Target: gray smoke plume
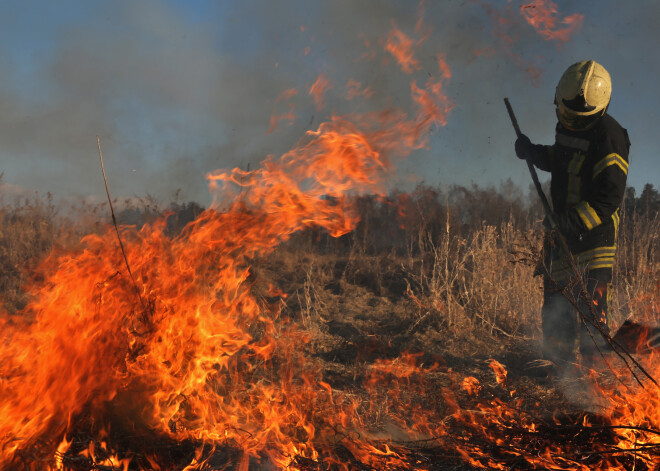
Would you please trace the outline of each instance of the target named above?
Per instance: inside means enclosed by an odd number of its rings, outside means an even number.
[[[63,196],[104,195],[95,137],[100,135],[111,190],[116,197],[152,195],[165,201],[178,189],[182,198],[207,201],[205,174],[219,168],[255,166],[269,154],[280,155],[330,115],[390,107],[410,108],[410,81],[421,84],[438,73],[437,56],[443,54],[453,73],[445,91],[455,104],[446,127],[436,131],[427,150],[416,152],[398,168],[401,181],[393,180],[392,185],[411,181],[410,175],[423,175],[428,182],[497,182],[506,176],[527,183],[525,169],[511,158],[514,136],[501,101],[509,93],[526,132],[536,141],[552,141],[554,118],[552,99],[554,84],[566,65],[585,54],[584,42],[576,38],[575,51],[540,37],[517,12],[521,2],[455,1],[422,3],[399,0],[340,0],[328,2],[250,0],[201,4],[121,1],[74,2],[48,6],[36,1],[6,2],[0,8],[0,166],[6,183]],[[418,43],[414,52],[420,66],[411,74],[403,73],[392,56],[384,51],[384,42],[394,26]],[[317,109],[308,91],[321,73],[329,80],[324,109]],[[347,100],[347,86],[351,80],[369,88],[370,96]],[[595,26],[586,19],[583,30],[595,36]],[[271,131],[271,115],[283,116]],[[574,13],[561,4],[560,15]],[[421,10],[423,14],[422,29],[416,29]],[[293,89],[298,92],[282,98],[283,92]]]

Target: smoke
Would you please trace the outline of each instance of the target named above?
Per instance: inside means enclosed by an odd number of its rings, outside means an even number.
[[[445,174],[479,176],[455,155],[468,155],[478,168],[489,168],[483,156],[492,154],[492,147],[512,144],[493,123],[503,127],[501,97],[512,87],[530,88],[531,79],[510,54],[518,46],[501,47],[489,9],[504,12],[498,2],[444,2],[416,5],[404,0],[309,2],[293,0],[282,1],[210,2],[201,9],[200,4],[120,1],[62,3],[61,10],[76,10],[68,16],[57,10],[43,12],[41,21],[11,5],[2,6],[0,28],[14,15],[30,25],[36,36],[0,50],[0,106],[0,153],[6,157],[2,165],[8,182],[61,196],[102,194],[104,189],[99,167],[95,135],[100,135],[110,186],[114,196],[152,195],[165,200],[179,189],[183,198],[206,202],[205,174],[218,168],[256,166],[266,155],[285,152],[306,132],[331,115],[389,107],[410,108],[410,80],[421,83],[438,74],[437,54],[444,54],[453,74],[447,91],[456,106],[445,131],[438,131],[429,150],[417,152],[401,169],[402,173],[418,173],[433,181]],[[418,67],[410,74],[403,72],[392,55],[385,51],[385,39],[394,26],[412,39]],[[552,50],[519,16],[506,30],[513,37],[539,44],[535,53]],[[308,91],[322,73],[328,80],[322,110],[317,109]],[[347,100],[350,84],[359,82],[369,93]],[[286,115],[271,129],[272,114]],[[283,92],[292,88],[298,92],[278,101]],[[552,114],[538,125],[552,127]],[[23,2],[35,9],[38,3]]]
[[[235,165],[255,151],[255,138],[265,134],[272,98],[286,85],[273,75],[265,73],[259,62],[241,63],[217,46],[212,22],[191,24],[162,2],[123,2],[106,2],[94,19],[62,29],[54,37],[54,50],[47,60],[36,65],[29,83],[17,84],[19,77],[4,82],[0,90],[0,145],[4,154],[12,156],[6,170],[24,185],[47,191],[85,194],[103,191],[94,136],[100,135],[110,181],[119,194],[155,194],[167,196],[178,188],[186,188],[192,197],[205,193],[204,172],[217,167]],[[5,54],[0,57],[3,70],[12,71],[11,59]]]

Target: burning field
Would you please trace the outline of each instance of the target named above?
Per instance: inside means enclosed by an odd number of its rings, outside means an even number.
[[[4,306],[0,315],[0,468],[10,470],[272,470],[657,469],[660,462],[660,386],[660,359],[651,351],[632,359],[611,354],[603,371],[575,371],[574,376],[554,379],[536,376],[540,288],[531,274],[540,239],[538,228],[522,230],[511,225],[484,226],[468,234],[456,229],[448,198],[442,215],[427,211],[431,192],[391,194],[386,185],[396,162],[428,144],[431,132],[445,124],[454,105],[444,91],[453,74],[442,53],[435,55],[433,72],[411,81],[409,106],[335,115],[306,133],[289,152],[264,159],[255,170],[214,171],[207,176],[215,204],[175,231],[170,226],[175,214],[165,214],[146,224],[118,226],[125,257],[112,224],[91,230],[77,243],[59,241],[25,273],[24,300],[15,310]],[[627,276],[627,301],[621,297],[621,312],[646,321],[657,317],[659,308],[658,259],[654,251],[641,284]],[[404,76],[420,70],[414,49],[426,39],[421,18],[413,35],[395,27],[378,45]],[[553,23],[555,11],[542,12],[543,1],[527,5],[522,16],[549,39],[566,38],[582,18],[566,18],[559,27]],[[323,74],[307,91],[318,109],[334,84]],[[368,100],[374,93],[367,84],[351,81],[346,86],[347,98]],[[290,114],[272,116],[272,128],[289,121]],[[282,103],[299,92],[289,89],[277,100]],[[365,209],[367,204],[381,212],[380,221]],[[657,217],[641,224],[658,225]]]

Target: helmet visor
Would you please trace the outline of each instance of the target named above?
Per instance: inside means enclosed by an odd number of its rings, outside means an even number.
[[[602,117],[605,112],[605,108],[599,112],[586,114],[587,113],[578,113],[564,106],[556,106],[556,113],[561,124],[566,128],[573,131],[584,131],[590,128]]]

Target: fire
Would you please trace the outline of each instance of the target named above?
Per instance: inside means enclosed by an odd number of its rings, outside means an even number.
[[[290,125],[295,121],[296,116],[294,112],[294,107],[293,103],[288,103],[288,111],[284,113],[277,113],[273,112],[270,119],[270,126],[266,134],[269,134],[275,130],[279,123],[286,122]],[[284,91],[276,98],[275,103],[276,105],[281,102],[290,100],[296,95],[298,94],[298,90],[292,88]]]
[[[370,98],[374,95],[374,91],[368,86],[364,87],[361,83],[353,79],[349,79],[346,86],[346,99],[351,100],[361,96],[365,98]]]
[[[524,58],[518,53],[514,51],[513,47],[519,38],[512,30],[513,26],[519,23],[519,15],[513,13],[510,2],[508,2],[502,11],[487,3],[476,0],[476,3],[480,5],[484,8],[491,20],[493,25],[493,34],[498,43],[498,48],[505,52],[519,69],[525,71],[534,84],[538,80],[541,75],[541,71],[538,65],[532,61]],[[482,55],[491,51],[491,46],[485,48],[477,49],[475,55]]]
[[[530,25],[534,27],[541,36],[548,40],[556,40],[563,43],[567,41],[573,33],[580,29],[583,19],[583,15],[577,13],[566,17],[560,20],[556,16],[558,12],[557,5],[551,0],[537,0],[523,5],[520,8],[521,13]],[[565,25],[562,29],[558,24]]]
[[[280,114],[272,114],[269,123],[269,128],[266,134],[269,134],[273,132],[281,122],[285,122],[289,125],[293,124],[296,118],[296,115],[293,109],[293,104],[290,104],[288,112]]]
[[[414,48],[414,41],[395,26],[394,24],[393,27],[387,38],[385,49],[393,56],[401,68],[406,74],[410,74],[419,69],[420,67],[419,61],[414,57],[413,46]]]
[[[166,219],[142,228],[120,228],[135,284],[128,275],[113,229],[85,237],[76,251],[54,251],[38,269],[28,290],[31,300],[19,316],[0,315],[0,467],[37,470],[102,469],[168,469],[172,464],[146,445],[138,454],[132,447],[154,439],[179,445],[187,462],[176,469],[214,469],[214,452],[225,449],[243,471],[265,462],[273,468],[297,470],[332,466],[336,469],[423,470],[432,468],[413,448],[428,442],[447,451],[448,457],[485,469],[510,469],[516,465],[539,469],[626,469],[630,456],[649,469],[658,464],[660,389],[637,387],[625,370],[617,372],[622,383],[592,386],[603,404],[601,416],[536,418],[537,407],[508,391],[506,366],[492,359],[489,364],[496,378],[461,377],[443,367],[440,360],[416,352],[376,361],[363,369],[360,394],[334,388],[323,378],[318,362],[304,352],[309,335],[281,315],[284,294],[273,286],[265,295],[256,295],[253,266],[300,230],[316,226],[337,237],[354,229],[358,217],[349,196],[359,193],[383,195],[393,161],[427,145],[430,131],[445,124],[453,105],[443,90],[452,73],[443,56],[437,54],[437,75],[410,86],[413,115],[396,108],[360,115],[334,116],[304,136],[293,149],[279,157],[268,156],[255,171],[217,171],[207,175],[215,203],[174,238],[166,234]],[[418,69],[412,41],[394,26],[385,48],[408,74]],[[320,108],[331,79],[321,74],[309,93]],[[110,437],[128,436],[131,443],[121,448]],[[649,358],[649,371],[660,372],[657,356]],[[584,436],[590,450],[586,454],[575,441]],[[349,88],[366,96],[367,89],[355,82]],[[288,90],[276,102],[291,99],[296,90]],[[656,292],[651,300],[656,315],[658,296]],[[84,443],[73,438],[82,434],[89,439]]]
[[[469,377],[465,377],[462,382],[462,388],[470,395],[474,395],[479,392],[481,388],[478,379],[471,376]]]
[[[319,110],[323,109],[324,105],[325,96],[328,91],[333,88],[333,87],[328,77],[324,74],[320,74],[317,78],[313,85],[310,87],[309,94],[312,98],[317,109]]]
[[[142,228],[122,227],[121,232],[136,287],[128,276],[112,230],[83,238],[80,249],[69,253],[54,252],[39,268],[29,291],[32,300],[19,317],[1,316],[3,348],[0,357],[0,467],[10,466],[39,444],[51,444],[52,469],[67,469],[78,455],[94,466],[162,468],[157,456],[117,457],[101,441],[110,417],[116,429],[130,431],[137,441],[147,434],[198,445],[187,469],[203,469],[214,449],[222,445],[241,450],[240,469],[247,469],[251,461],[268,461],[281,468],[295,468],[295,459],[324,460],[348,469],[332,451],[339,430],[351,438],[362,429],[356,401],[331,389],[302,349],[309,338],[292,323],[279,318],[281,305],[260,300],[251,292],[251,264],[304,227],[322,227],[335,237],[353,230],[358,218],[347,197],[354,193],[384,194],[384,180],[391,168],[391,159],[426,145],[429,131],[445,122],[449,108],[441,85],[449,76],[449,68],[440,69],[441,79],[428,81],[425,88],[411,86],[417,113],[410,118],[401,110],[333,118],[306,134],[297,146],[279,158],[269,157],[255,171],[219,171],[207,175],[216,202],[174,239],[165,234],[166,220]],[[344,439],[344,445],[358,459],[381,470],[405,460],[393,449],[370,440]],[[92,438],[85,449],[71,448],[71,434],[81,425]],[[322,74],[310,91],[319,107],[330,80]],[[295,95],[288,90],[282,100]]]
[[[489,362],[489,367],[492,369],[496,376],[496,381],[498,385],[504,385],[506,382],[508,372],[504,366],[496,360],[492,359]]]

